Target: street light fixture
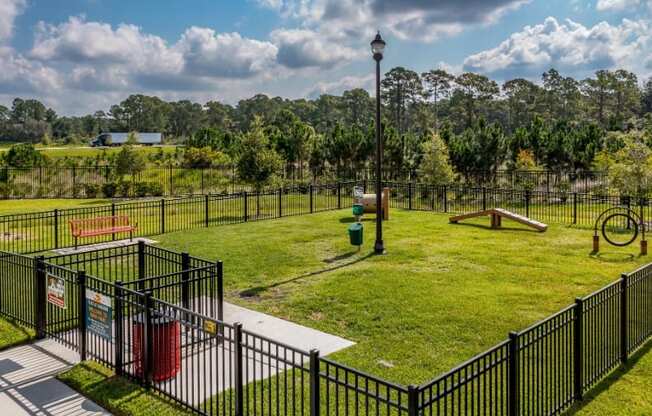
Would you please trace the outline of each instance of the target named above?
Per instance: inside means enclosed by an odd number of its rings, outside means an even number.
[[[371,43],[371,49],[373,54],[373,58],[376,62],[376,188],[376,239],[374,249],[376,254],[384,254],[384,244],[382,234],[382,195],[381,191],[382,157],[381,122],[381,109],[380,86],[380,62],[383,58],[383,54],[386,44],[379,32]]]

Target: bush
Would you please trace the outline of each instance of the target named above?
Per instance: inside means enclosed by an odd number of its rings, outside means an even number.
[[[113,182],[108,182],[104,184],[103,184],[101,188],[102,189],[102,193],[105,197],[110,198],[112,198],[116,196],[117,192],[117,184]]]
[[[0,182],[0,198],[4,199],[8,199],[11,196],[12,186],[10,183],[2,182]]]
[[[126,198],[132,197],[134,192],[134,187],[132,182],[128,181],[120,181],[117,185],[117,192],[118,196]]]
[[[160,183],[156,182],[149,182],[149,194],[152,196],[162,196],[164,195],[164,191],[163,187]]]
[[[96,198],[98,195],[100,191],[100,186],[96,184],[85,184],[83,187],[85,195],[88,198]]]

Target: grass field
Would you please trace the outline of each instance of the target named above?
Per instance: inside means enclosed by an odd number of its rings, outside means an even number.
[[[27,342],[34,337],[34,331],[2,318],[0,318],[0,350],[8,348]]]
[[[101,199],[47,199],[17,200],[4,200],[0,201],[0,215],[17,214],[31,212],[45,211],[57,209],[88,207],[111,203],[111,200]]]
[[[60,145],[44,146],[37,145],[36,148],[51,158],[76,157],[94,157],[99,154],[113,154],[119,152],[122,147],[115,147],[101,148],[77,145],[78,146],[64,146]],[[140,146],[136,147],[137,151],[141,152],[146,155],[159,152],[159,149],[163,149],[164,153],[174,153],[177,147],[174,145],[164,145],[162,146]],[[6,145],[4,146],[0,146],[0,153],[9,149],[12,145]]]
[[[108,369],[98,364],[91,362],[84,362],[59,375],[58,379],[62,381],[92,400],[116,416],[167,416],[186,415],[190,414],[154,393],[124,379],[116,376]]]
[[[637,257],[635,248],[605,251],[598,257],[590,257],[591,231],[554,225],[543,235],[518,226],[497,231],[487,229],[487,220],[472,221],[469,225],[449,225],[445,215],[421,212],[394,211],[385,228],[387,255],[380,257],[372,256],[373,222],[366,222],[366,243],[359,253],[349,245],[346,229],[351,220],[348,210],[248,224],[242,224],[167,234],[155,238],[165,247],[189,252],[194,256],[225,260],[225,280],[227,300],[354,340],[358,345],[334,355],[340,361],[400,383],[413,383],[426,381],[506,338],[509,331],[521,329],[571,303],[576,296],[585,295],[617,279],[621,272],[632,270],[646,261]]]

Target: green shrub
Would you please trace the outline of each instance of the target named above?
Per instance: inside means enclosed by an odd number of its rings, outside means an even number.
[[[161,184],[157,182],[149,182],[149,194],[152,196],[163,196],[164,194],[164,190],[162,184]]]
[[[133,188],[134,195],[137,197],[144,197],[148,195],[149,193],[149,183],[147,182],[136,182]]]
[[[133,196],[134,192],[134,187],[132,182],[123,180],[123,181],[118,182],[117,187],[117,195],[121,197],[128,198]]]
[[[114,182],[107,182],[102,185],[101,190],[102,188],[102,193],[105,197],[110,198],[112,198],[116,196],[117,192],[117,184]]]
[[[84,184],[83,189],[84,187],[84,193],[87,198],[96,198],[98,195],[100,191],[100,186],[96,184],[90,183],[92,184]]]

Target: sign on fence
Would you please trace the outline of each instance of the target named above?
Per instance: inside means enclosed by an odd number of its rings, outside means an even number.
[[[57,276],[48,273],[47,278],[47,301],[51,304],[63,309],[66,309],[65,294],[65,280]]]
[[[86,289],[85,299],[86,297],[86,326],[88,331],[98,336],[111,341],[112,339],[112,302],[110,298],[101,294],[88,289]]]

